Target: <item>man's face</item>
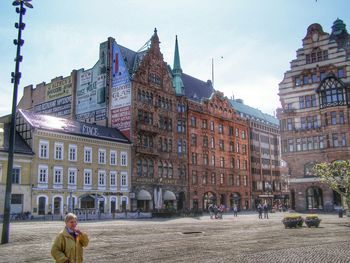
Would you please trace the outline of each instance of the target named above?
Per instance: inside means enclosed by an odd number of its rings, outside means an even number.
[[[67,227],[73,230],[76,228],[77,224],[77,223],[76,219],[70,219],[66,224]]]

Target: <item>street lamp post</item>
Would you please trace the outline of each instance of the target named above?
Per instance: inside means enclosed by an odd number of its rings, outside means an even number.
[[[25,27],[25,25],[22,21],[22,19],[25,14],[26,10],[25,6],[29,8],[34,8],[29,2],[32,0],[16,0],[11,4],[16,7],[16,11],[19,15],[19,23],[15,23],[15,26],[18,30],[18,38],[14,40],[14,43],[17,47],[15,62],[15,72],[11,73],[12,80],[11,80],[14,85],[13,93],[12,110],[10,128],[9,141],[8,162],[6,182],[6,188],[4,206],[4,213],[2,235],[1,244],[5,244],[9,242],[10,211],[11,205],[12,178],[13,168],[14,145],[15,143],[15,131],[16,111],[17,99],[18,85],[21,77],[21,73],[19,71],[19,65],[23,58],[20,53],[21,47],[24,43],[24,40],[22,40],[22,31]]]

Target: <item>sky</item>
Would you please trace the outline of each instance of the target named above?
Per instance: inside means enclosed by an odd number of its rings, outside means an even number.
[[[314,23],[319,23],[325,32],[330,33],[334,21],[338,18],[342,19],[350,33],[350,2],[346,0],[273,0],[178,0],[174,1],[160,0],[84,0],[52,0],[32,0],[34,9],[27,10],[24,20],[26,27],[21,36],[25,41],[22,49],[23,61],[20,66],[21,76],[17,102],[22,96],[24,87],[31,84],[47,83],[57,76],[67,77],[73,69],[90,68],[98,61],[99,44],[111,36],[120,44],[136,52],[149,40],[156,27],[161,44],[160,48],[166,62],[172,67],[176,34],[178,37],[181,65],[183,72],[204,81],[212,79],[212,61],[214,66],[214,88],[224,93],[228,98],[243,99],[245,104],[272,115],[280,105],[278,95],[278,85],[282,81],[285,72],[290,69],[290,62],[296,58],[296,50],[302,47],[302,40],[306,34],[307,27]],[[17,31],[13,24],[18,21],[18,15],[12,5],[12,0],[0,0],[0,116],[11,113],[13,93],[13,86],[10,75],[15,69],[16,46],[13,45],[13,39],[17,38]]]

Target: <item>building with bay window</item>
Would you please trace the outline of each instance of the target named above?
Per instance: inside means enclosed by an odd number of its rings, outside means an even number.
[[[332,210],[341,204],[341,199],[339,195],[323,184],[312,173],[312,167],[319,162],[331,162],[339,160],[346,160],[350,158],[349,143],[350,138],[349,117],[350,97],[349,93],[350,83],[350,37],[342,20],[338,19],[333,23],[331,33],[324,32],[322,26],[318,24],[313,24],[308,27],[306,35],[302,41],[302,47],[297,50],[296,59],[292,60],[290,69],[286,72],[282,81],[279,86],[279,94],[282,107],[278,112],[280,122],[282,146],[282,157],[288,164],[290,176],[290,186],[291,206],[297,210]]]

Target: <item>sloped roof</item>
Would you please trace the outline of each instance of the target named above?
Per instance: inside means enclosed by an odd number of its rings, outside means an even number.
[[[233,108],[242,115],[247,118],[253,118],[261,122],[266,122],[270,124],[270,125],[279,126],[279,122],[278,119],[268,114],[264,113],[260,110],[249,106],[244,104],[241,100],[233,100],[231,99],[229,100]]]
[[[17,131],[15,134],[15,142],[14,153],[21,154],[25,154],[32,155],[34,154],[31,148],[30,147],[20,135]],[[10,125],[9,123],[5,123],[4,126],[4,147],[0,147],[0,151],[7,152],[8,152],[9,148],[10,127]]]
[[[19,109],[19,113],[23,116],[30,125],[35,128],[58,132],[82,136],[119,142],[124,143],[131,143],[118,129],[80,122],[72,120],[57,117],[35,113],[30,111]]]
[[[193,100],[200,101],[204,98],[209,98],[214,91],[210,81],[205,82],[184,73],[182,73],[182,80],[184,85],[185,95],[188,98]]]

